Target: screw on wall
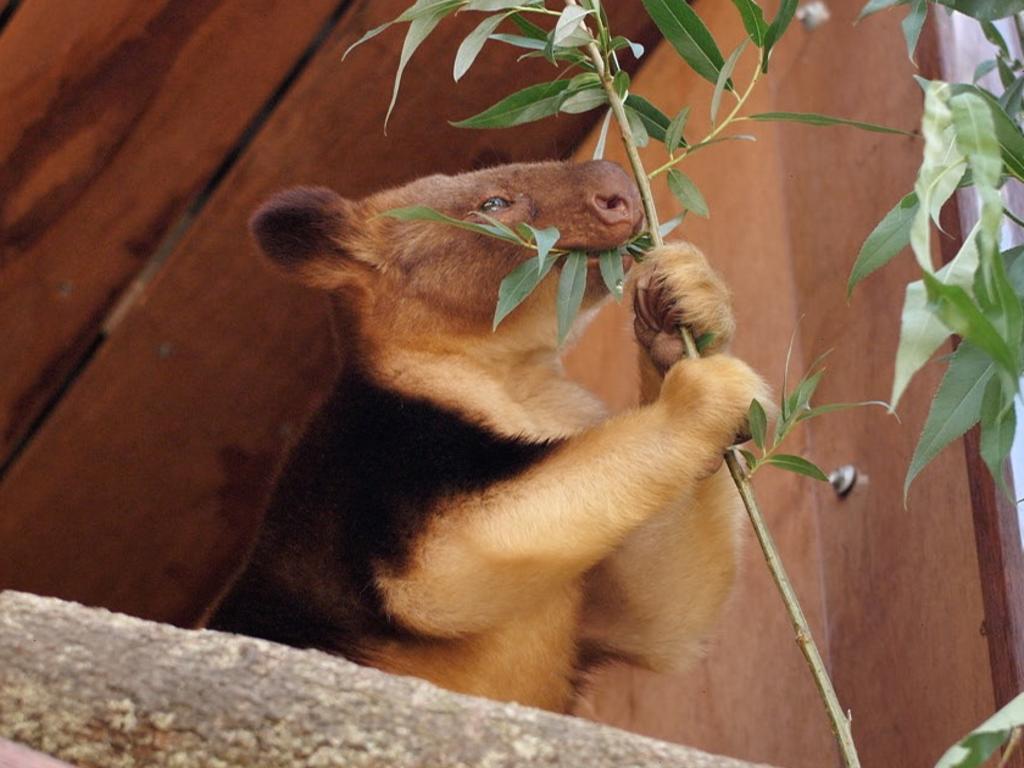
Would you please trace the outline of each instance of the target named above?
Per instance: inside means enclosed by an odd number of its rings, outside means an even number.
[[[852,465],[843,465],[832,471],[828,476],[829,482],[838,497],[843,498],[847,496],[853,489],[857,483],[858,479],[858,470]]]
[[[829,20],[831,16],[828,6],[820,0],[812,0],[811,2],[807,2],[797,9],[795,17],[809,32],[814,30]]]

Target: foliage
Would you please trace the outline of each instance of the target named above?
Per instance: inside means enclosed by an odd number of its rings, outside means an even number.
[[[772,51],[792,20],[798,1],[784,0],[774,18],[769,21],[755,0],[733,0],[749,37],[725,58],[701,17],[688,4],[674,0],[644,0],[645,8],[664,36],[696,73],[713,85],[710,106],[713,128],[699,141],[687,141],[684,134],[690,108],[686,106],[671,118],[641,95],[630,92],[630,75],[620,66],[619,53],[642,57],[643,47],[610,31],[607,16],[599,0],[588,0],[556,10],[547,8],[542,0],[418,0],[394,20],[368,32],[346,52],[398,23],[408,24],[388,115],[394,107],[403,73],[411,55],[442,18],[465,11],[486,14],[461,44],[456,54],[453,76],[457,81],[470,69],[488,40],[503,43],[525,51],[522,57],[542,57],[558,69],[552,80],[529,86],[503,98],[480,113],[451,123],[459,127],[481,129],[508,128],[563,113],[575,114],[600,109],[608,110],[605,127],[612,115],[601,75],[606,72],[623,104],[634,143],[642,147],[653,141],[665,145],[668,160],[649,174],[652,179],[664,174],[668,187],[684,212],[709,217],[709,205],[691,178],[677,167],[683,159],[708,146],[731,140],[754,140],[750,135],[725,133],[727,128],[740,121],[788,121],[820,126],[850,126],[871,131],[902,133],[891,128],[822,115],[779,112],[742,115],[741,110],[761,74],[767,71]],[[560,259],[577,278],[583,275],[586,262],[581,255],[548,246],[538,255],[534,270],[521,264],[506,277],[500,289],[494,320],[495,327],[527,297]],[[503,231],[496,220],[478,224],[479,212],[467,212],[465,219],[454,219],[424,208],[400,211],[401,216],[472,228],[477,233],[538,248],[530,231]],[[642,237],[615,251],[595,254],[609,291],[618,298],[621,293],[624,254],[643,258]],[[563,341],[579,306],[579,281],[566,278],[558,284],[558,338]],[[732,75],[749,44],[758,50],[757,62],[744,93],[738,93]],[[728,93],[735,103],[722,120],[716,120]],[[586,54],[589,45],[598,47],[602,69]],[[595,158],[603,155],[603,133]],[[534,23],[548,19],[547,27]]]
[[[768,465],[826,482],[830,479],[818,466],[804,457],[779,453],[778,448],[799,423],[829,413],[870,405],[887,406],[881,401],[869,401],[853,403],[835,403],[813,406],[811,401],[825,372],[823,363],[828,353],[821,355],[813,362],[799,382],[790,390],[788,386],[789,369],[795,334],[787,352],[780,402],[773,410],[776,414],[773,430],[768,430],[768,416],[762,403],[755,399],[751,402],[748,412],[748,422],[753,443],[760,452],[759,457],[751,450],[741,449],[749,474],[753,475],[760,467]]]
[[[1007,492],[1003,471],[1016,429],[1015,403],[1024,369],[1024,261],[1021,248],[1001,249],[1007,219],[1020,224],[1020,218],[1005,208],[1002,191],[1009,180],[1024,181],[1024,134],[1021,129],[1024,64],[1013,56],[1003,32],[1014,32],[1020,44],[1024,0],[869,0],[860,17],[894,6],[908,6],[902,27],[912,60],[922,25],[935,4],[974,18],[993,47],[993,58],[978,65],[971,85],[919,80],[924,92],[923,156],[914,189],[895,205],[868,237],[859,254],[849,280],[849,290],[910,245],[922,275],[906,287],[890,408],[895,408],[912,378],[952,334],[960,338],[933,401],[905,480],[904,496],[919,473],[944,447],[976,425],[981,424],[981,456],[997,483]],[[981,765],[1015,733],[1007,754],[1015,747],[1024,718],[1024,693],[945,753],[935,768],[968,768]],[[978,220],[951,261],[937,270],[933,263],[932,227],[939,225],[939,211],[958,189],[969,189],[977,202]],[[993,91],[978,82],[995,71],[1002,92]]]
[[[899,202],[866,239],[850,276],[849,290],[910,245],[921,271],[921,279],[907,285],[891,400],[894,409],[912,378],[951,334],[962,339],[938,390],[906,478],[905,489],[942,448],[980,422],[982,457],[995,479],[1003,486],[1003,465],[1008,455],[1016,424],[1015,401],[1024,367],[1024,307],[1024,264],[1018,263],[1019,249],[1000,250],[1005,218],[1002,188],[1009,179],[1024,180],[1024,134],[1021,130],[1021,95],[1024,91],[1024,64],[1015,59],[993,19],[1024,10],[1024,0],[950,0],[944,3],[976,18],[994,49],[994,58],[978,68],[976,80],[997,69],[1003,92],[997,95],[981,85],[919,81],[926,95],[922,131],[926,146],[914,190]],[[937,270],[933,262],[931,229],[938,225],[940,209],[958,189],[970,189],[978,202],[979,219],[952,260]],[[906,3],[873,0],[863,10],[862,17],[887,7]],[[928,13],[928,4],[921,10],[911,5],[909,16]],[[908,36],[908,50],[912,56],[916,38]]]

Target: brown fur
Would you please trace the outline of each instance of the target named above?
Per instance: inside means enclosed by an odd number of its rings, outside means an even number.
[[[402,538],[401,554],[373,558],[369,584],[358,592],[312,580],[329,567],[334,550],[320,534],[278,545],[288,512],[273,509],[266,534],[219,625],[244,632],[247,613],[260,608],[237,594],[291,594],[318,629],[351,626],[339,606],[374,600],[375,629],[349,630],[345,641],[309,641],[393,672],[417,675],[455,690],[564,711],[570,704],[577,670],[584,661],[618,656],[655,669],[674,669],[694,656],[728,593],[735,569],[740,513],[737,495],[719,465],[722,451],[742,428],[750,399],[763,394],[762,380],[744,364],[724,354],[679,362],[683,350],[673,342],[676,323],[715,334],[714,351],[725,349],[734,328],[726,290],[698,251],[687,245],[665,246],[630,272],[629,290],[637,309],[644,405],[609,419],[595,398],[564,377],[555,340],[556,269],[493,333],[490,326],[500,279],[531,254],[521,248],[439,224],[397,221],[378,215],[388,209],[417,204],[469,219],[485,199],[499,195],[512,203],[493,214],[505,222],[560,227],[562,247],[597,251],[621,244],[642,225],[637,192],[622,170],[608,163],[508,165],[456,177],[435,176],[352,203],[324,190],[294,190],[272,200],[254,219],[255,235],[272,259],[305,281],[334,292],[345,319],[341,332],[347,367],[357,367],[394,396],[429,405],[512,446],[524,441],[529,458],[481,486],[434,495]],[[602,299],[601,277],[591,269],[583,316]],[[281,483],[295,485],[304,463],[293,460]],[[335,531],[338,521],[316,521],[319,531]]]

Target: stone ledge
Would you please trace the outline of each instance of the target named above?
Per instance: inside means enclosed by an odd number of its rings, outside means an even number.
[[[315,651],[302,651],[262,641],[210,631],[190,631],[53,599],[12,592],[0,593],[0,736],[77,765],[105,767],[341,766],[359,768],[563,766],[569,768],[749,768],[753,765],[650,739],[584,720],[447,692],[418,679],[392,676]]]

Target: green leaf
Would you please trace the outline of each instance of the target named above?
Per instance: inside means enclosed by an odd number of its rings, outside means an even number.
[[[394,81],[391,100],[384,120],[385,130],[391,114],[396,104],[403,73],[411,57],[420,45],[443,18],[451,14],[462,4],[462,0],[439,0],[438,2],[428,3],[418,9],[420,14],[411,20],[403,45]]]
[[[529,49],[533,51],[543,51],[546,46],[544,41],[525,36],[501,33],[491,34],[490,39],[506,43],[521,48]]]
[[[999,185],[1002,168],[1002,160],[992,112],[985,100],[978,93],[964,92],[952,96],[949,101],[960,150],[970,161],[975,185],[983,185],[994,188]]]
[[[630,40],[622,36],[616,36],[611,41],[611,47],[612,51],[616,51],[622,48],[629,47],[633,56],[638,60],[643,57],[645,50],[643,45]]]
[[[748,423],[755,445],[762,450],[765,448],[765,436],[767,425],[767,418],[763,408],[757,399],[753,399],[750,404],[747,415]]]
[[[983,396],[989,381],[995,373],[995,365],[986,353],[969,342],[962,342],[952,356],[947,371],[936,393],[920,439],[913,455],[904,485],[904,502],[912,482],[925,466],[948,444],[959,437],[980,420]]]
[[[995,25],[989,20],[979,21],[979,24],[986,39],[995,46],[1002,55],[1000,58],[1010,59],[1010,52],[1007,44],[1001,33]]]
[[[645,122],[641,114],[627,105],[625,111],[629,127],[633,141],[637,147],[645,147],[649,142],[649,133]]]
[[[1013,729],[1024,726],[1024,693],[1021,693],[945,753],[936,764],[935,768],[978,768],[1009,738]]]
[[[523,223],[523,227],[531,234],[531,238],[537,249],[536,264],[538,275],[542,275],[546,270],[548,262],[548,255],[561,235],[557,227],[550,227],[543,229],[538,229],[528,224]]]
[[[706,25],[685,0],[643,0],[644,6],[662,34],[693,70],[712,83],[716,82],[720,71],[724,63],[723,57]],[[795,4],[796,0],[784,0]]]
[[[678,215],[667,221],[662,223],[659,228],[659,233],[663,239],[665,238],[679,226],[682,224],[685,219],[687,213],[686,209]]]
[[[621,300],[623,294],[624,274],[623,256],[621,249],[613,249],[599,253],[599,261],[600,271],[605,284],[609,291],[617,300]]]
[[[727,89],[734,90],[730,79],[737,63],[748,41],[744,39],[730,55],[723,65],[716,83],[711,102],[710,111],[712,125],[715,124],[723,92]]]
[[[808,409],[810,399],[813,395],[821,381],[824,371],[819,370],[806,376],[801,381],[788,399],[786,411],[789,415],[796,416],[800,413]],[[813,370],[815,366],[812,366],[810,370]]]
[[[708,218],[709,212],[705,199],[691,179],[676,168],[668,171],[668,183],[669,189],[685,208],[702,217]]]
[[[461,10],[468,11],[490,12],[507,10],[514,7],[534,5],[541,5],[543,4],[529,1],[525,2],[521,2],[521,0],[469,0]]]
[[[936,81],[927,84],[922,122],[922,132],[925,142],[923,158],[915,184],[914,190],[921,204],[915,215],[910,234],[911,246],[919,265],[927,273],[933,272],[930,236],[930,214],[939,208],[952,193],[954,187],[947,183],[951,168],[961,168],[965,159],[957,147],[951,112],[948,102],[952,90],[948,84]]]
[[[702,353],[714,343],[716,336],[716,334],[712,332],[705,332],[695,339],[694,343],[697,349],[698,353]]]
[[[561,103],[560,111],[569,114],[576,114],[583,113],[607,104],[607,96],[604,90],[599,87],[594,88],[586,88],[572,94]]]
[[[798,0],[781,0],[778,13],[766,31],[763,48],[762,63],[762,72],[767,72],[771,50],[782,36],[792,20],[798,5]]]
[[[625,99],[626,98],[630,83],[630,78],[628,73],[625,70],[621,70],[616,73],[613,79],[613,88],[621,99]]]
[[[977,83],[980,79],[993,70],[996,66],[996,62],[994,59],[991,59],[980,62],[976,67],[972,78],[972,82]]]
[[[451,226],[511,242],[520,242],[514,233],[506,227],[497,227],[492,224],[480,224],[451,217],[426,206],[412,206],[384,211],[379,215],[404,221],[429,221],[447,224]]]
[[[558,331],[558,345],[562,344],[569,332],[581,305],[583,296],[586,286],[588,273],[587,254],[579,252],[572,252],[567,256],[562,268],[558,288],[557,309]]]
[[[608,132],[612,115],[611,109],[606,111],[595,147],[592,159],[596,160],[603,159],[604,155]]]
[[[953,331],[988,353],[998,366],[1012,376],[1017,376],[1016,355],[966,291],[958,286],[944,284],[933,275],[926,272],[923,276],[930,304],[941,321]]]
[[[512,21],[526,37],[543,42],[546,42],[549,33],[539,26],[534,24],[522,15],[518,13],[511,17]]]
[[[669,118],[650,102],[646,99],[631,93],[625,100],[626,106],[632,109],[642,120],[648,135],[658,141],[664,142],[667,129],[670,123]]]
[[[751,451],[742,448],[738,450],[743,457],[746,463],[748,473],[753,473],[758,463],[756,458]]]
[[[810,461],[799,456],[784,454],[777,454],[766,457],[763,462],[780,468],[788,471],[808,476],[821,481],[828,482],[828,476],[818,467]]]
[[[935,0],[943,5],[978,20],[991,21],[998,19],[1005,18],[1024,11],[1024,0]]]
[[[814,407],[806,410],[797,415],[796,420],[798,422],[813,418],[830,413],[836,412],[873,405],[879,406],[888,409],[890,404],[883,401],[877,401],[874,400],[849,403],[832,403]]]
[[[523,124],[544,118],[557,113],[569,87],[569,80],[557,80],[527,87],[503,99],[491,107],[476,115],[461,121],[451,122],[453,126],[464,128],[500,128]]]
[[[458,81],[470,68],[481,51],[486,41],[505,17],[499,14],[485,19],[463,40],[456,54],[453,73],[454,80]]]
[[[813,113],[771,112],[751,115],[746,119],[761,121],[780,121],[795,122],[818,126],[848,126],[871,132],[894,134],[910,136],[914,134],[901,130],[876,124]]]
[[[900,339],[896,357],[891,406],[894,410],[910,380],[929,359],[950,334],[949,329],[933,314],[928,305],[927,293],[923,280],[908,283],[901,319]],[[935,273],[935,278],[943,283],[968,288],[972,283],[979,261],[976,238],[978,229],[977,225],[968,235],[955,258]]]
[[[1015,392],[1011,390],[1007,392],[1000,377],[993,377],[988,383],[982,402],[980,419],[981,427],[980,453],[997,485],[1011,498],[1005,479],[1004,463],[1010,452],[1016,428],[1016,415],[1014,405]]]
[[[583,20],[594,12],[575,5],[569,5],[564,8],[555,25],[552,41],[555,46],[570,45],[574,47],[578,44],[575,39],[581,35],[585,35],[584,44],[590,39],[590,35],[585,33],[580,25]]]
[[[685,145],[685,140],[683,135],[688,117],[690,108],[688,106],[682,108],[672,120],[667,128],[664,142],[669,152],[672,153],[681,146]]]
[[[949,101],[958,148],[970,164],[975,188],[981,203],[979,243],[982,254],[991,254],[997,250],[1002,220],[1002,200],[998,189],[1003,165],[992,112],[984,100],[977,93],[964,92],[951,97]]]
[[[908,2],[908,0],[869,0],[859,13],[857,20],[858,21],[880,11]]]
[[[499,287],[499,295],[493,322],[492,330],[497,328],[504,318],[516,308],[537,286],[548,274],[558,257],[552,254],[547,257],[543,269],[538,273],[532,259],[519,265],[503,279]]]
[[[1006,113],[1015,117],[1024,109],[1024,76],[1021,77],[1017,77],[999,98],[999,103]]]
[[[732,0],[739,11],[746,31],[750,40],[759,48],[763,46],[768,27],[761,7],[753,0]]]
[[[847,288],[847,297],[851,295],[854,288],[860,281],[889,262],[901,251],[910,244],[910,235],[911,227],[919,207],[918,199],[915,193],[910,193],[902,199],[882,220],[868,236],[861,248],[849,278]]]
[[[395,19],[384,23],[368,31],[353,43],[346,48],[342,55],[342,61],[344,61],[352,50],[380,34],[395,24],[399,20]]]
[[[964,93],[973,93],[982,99],[988,106],[991,112],[997,140],[1000,146],[1001,154],[1006,170],[1020,180],[1024,180],[1024,135],[996,99],[982,89],[975,86],[963,84],[952,84],[950,89],[954,97]]]
[[[914,55],[927,14],[928,5],[927,0],[911,0],[908,13],[901,23],[902,29],[906,44],[909,58],[914,62]]]

